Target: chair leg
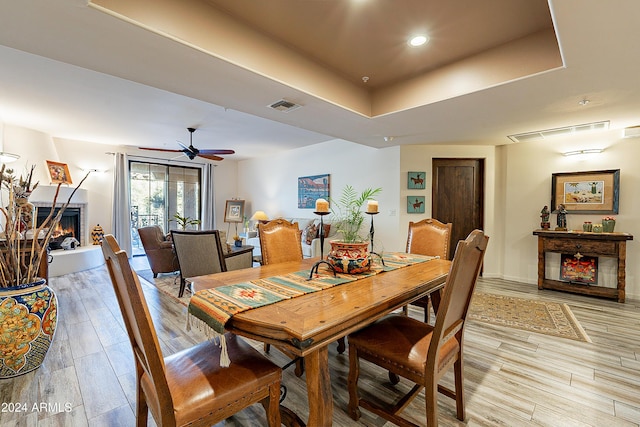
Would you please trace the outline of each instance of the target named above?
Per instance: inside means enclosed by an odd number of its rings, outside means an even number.
[[[141,367],[136,363],[136,405],[136,427],[147,427],[148,419],[148,407],[144,393],[141,386],[141,378],[143,371]]]
[[[424,308],[424,323],[425,323],[429,324],[430,320],[430,311],[432,304],[432,302],[431,297],[427,296],[426,299],[427,299],[427,303],[425,307]]]
[[[343,354],[346,349],[345,337],[342,337],[337,340],[338,345],[337,350],[337,351],[339,354]]]
[[[265,409],[268,423],[269,427],[281,427],[281,421],[280,404],[279,400],[280,396],[280,382],[270,384],[269,389],[269,396],[261,402]]]
[[[263,348],[265,353],[269,353],[271,347],[270,344],[264,343],[264,344]]]
[[[459,352],[457,361],[454,364],[454,375],[455,389],[456,411],[457,419],[464,422],[465,416],[464,388],[463,366],[462,357],[462,351]]]
[[[359,398],[357,386],[359,375],[359,361],[356,347],[353,345],[349,345],[349,362],[348,385],[349,394],[348,413],[351,418],[356,421],[361,417],[361,412],[359,408]]]
[[[153,278],[157,278],[158,275],[159,274],[154,272],[153,274]]]
[[[183,295],[185,290],[186,285],[186,281],[182,278],[181,277],[180,283],[180,287],[178,296],[180,299]]]
[[[438,420],[437,395],[437,384],[433,376],[428,377],[430,378],[426,378],[425,387],[426,420],[426,426],[437,426],[438,424],[437,420]]]

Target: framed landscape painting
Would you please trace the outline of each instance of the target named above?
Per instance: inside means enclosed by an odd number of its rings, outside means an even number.
[[[583,172],[557,173],[552,174],[552,196],[551,205],[555,212],[560,204],[564,205],[566,210],[571,213],[577,213],[618,214],[620,169],[614,170],[588,171]]]
[[[298,208],[306,209],[315,208],[315,201],[320,198],[328,200],[330,195],[330,174],[323,174],[321,175],[307,176],[298,178]]]

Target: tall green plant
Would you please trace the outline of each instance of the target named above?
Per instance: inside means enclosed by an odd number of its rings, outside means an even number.
[[[381,188],[371,189],[373,188],[367,188],[359,194],[351,185],[347,185],[343,190],[341,197],[336,200],[331,198],[331,210],[337,222],[337,232],[341,234],[345,243],[352,243],[363,242],[367,240],[368,236],[359,234],[365,218],[362,208],[364,204],[382,191]]]

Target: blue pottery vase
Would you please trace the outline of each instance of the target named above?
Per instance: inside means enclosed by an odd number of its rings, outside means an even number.
[[[45,279],[41,279],[36,282],[7,288],[0,289],[0,379],[18,376],[38,368],[42,363],[53,340],[57,323],[57,311],[58,303],[56,295],[47,284]]]

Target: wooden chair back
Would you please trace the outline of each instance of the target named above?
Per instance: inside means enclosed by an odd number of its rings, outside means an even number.
[[[427,371],[438,372],[439,362],[438,356],[442,345],[455,336],[460,344],[462,341],[462,335],[469,306],[481,269],[489,238],[480,230],[473,230],[465,240],[458,243],[447,280],[445,284],[441,302],[437,312],[433,334],[432,343],[437,342],[437,346],[431,344],[427,357]]]
[[[409,224],[406,248],[406,252],[416,254],[432,256],[438,256],[442,259],[449,259],[449,252],[451,237],[452,223],[445,224],[433,218],[428,218],[415,223],[411,221]]]
[[[273,264],[291,261],[298,261],[303,259],[301,243],[301,231],[298,226],[297,222],[292,223],[283,219],[275,219],[263,224],[258,224],[258,232],[262,255],[262,261],[264,265]]]
[[[120,248],[115,238],[111,235],[105,235],[103,239],[102,250],[124,321],[133,350],[138,378],[144,373],[151,379],[154,385],[160,408],[173,409],[173,403],[165,374],[164,360],[156,332],[138,277],[131,268],[126,252]]]
[[[179,298],[183,295],[186,284],[186,278],[227,271],[224,258],[222,245],[218,230],[190,231],[184,231],[172,230],[171,233],[175,251],[180,269],[181,280]]]

